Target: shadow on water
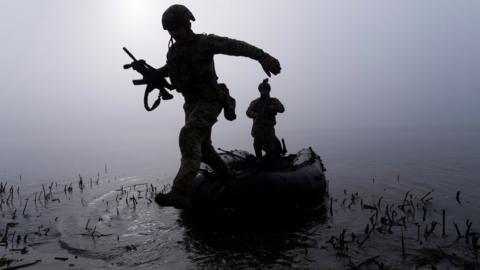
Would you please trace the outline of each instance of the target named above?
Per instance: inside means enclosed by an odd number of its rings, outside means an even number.
[[[310,233],[328,222],[326,207],[324,206],[309,214],[270,214],[236,215],[229,213],[212,214],[184,211],[180,216],[179,225],[184,227],[184,242],[186,251],[191,255],[190,260],[197,266],[203,268],[245,268],[249,267],[276,268],[280,266],[289,267],[309,260],[306,250],[318,246],[317,240]],[[298,252],[299,249],[305,249],[305,252]]]

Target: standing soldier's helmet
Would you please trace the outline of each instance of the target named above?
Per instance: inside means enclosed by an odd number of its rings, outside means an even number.
[[[192,13],[188,8],[183,5],[176,4],[171,6],[163,13],[162,20],[163,30],[172,30],[177,28],[180,26],[185,26],[189,29],[191,25],[190,21],[195,21],[195,18]]]
[[[262,83],[259,84],[258,89],[259,91],[264,90],[270,91],[271,89],[270,84],[268,82],[268,78],[267,78],[263,80]]]

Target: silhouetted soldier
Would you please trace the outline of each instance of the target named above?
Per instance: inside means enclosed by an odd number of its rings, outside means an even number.
[[[167,64],[158,70],[162,76],[169,77],[173,85],[184,97],[185,124],[180,132],[179,139],[181,154],[181,164],[178,172],[173,182],[173,187],[169,193],[156,195],[156,202],[164,206],[189,207],[193,181],[200,167],[202,161],[209,165],[220,175],[220,179],[227,179],[233,177],[230,169],[219,156],[212,146],[211,137],[211,130],[225,104],[225,96],[229,97],[227,91],[217,83],[217,77],[214,66],[213,55],[218,54],[223,54],[235,56],[244,56],[259,61],[267,75],[280,73],[281,68],[278,60],[260,49],[242,41],[214,35],[196,34],[191,29],[191,21],[196,21],[193,15],[184,5],[172,5],[164,13],[162,17],[163,28],[168,31],[171,36],[170,46],[167,55]],[[224,110],[228,119],[228,111]],[[231,109],[231,99],[230,106],[225,106]]]
[[[253,124],[251,134],[254,139],[254,144],[255,154],[257,158],[262,158],[262,150],[265,151],[267,159],[273,159],[281,155],[281,149],[282,151],[280,142],[276,136],[274,127],[276,123],[276,119],[275,118],[277,113],[283,113],[285,109],[282,103],[276,98],[270,97],[270,92],[271,88],[267,78],[257,87],[261,96],[251,102],[246,112],[247,116],[253,119]]]

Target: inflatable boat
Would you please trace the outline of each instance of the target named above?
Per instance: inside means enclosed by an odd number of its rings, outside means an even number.
[[[228,181],[218,178],[214,171],[203,163],[202,168],[194,181],[192,196],[192,205],[196,208],[211,210],[226,210],[238,212],[252,212],[269,213],[291,211],[313,211],[321,206],[328,191],[328,183],[324,173],[326,169],[320,157],[310,148],[300,150],[297,154],[282,156],[272,161],[258,162],[255,157],[246,151],[239,150],[227,151],[222,150],[221,157],[235,172],[235,177]]]

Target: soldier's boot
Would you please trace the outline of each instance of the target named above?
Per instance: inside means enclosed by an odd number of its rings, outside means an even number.
[[[168,206],[173,206],[173,207],[181,209],[190,208],[191,206],[190,196],[182,191],[173,188],[167,193],[161,193],[157,194],[155,198],[155,202],[161,206],[167,207]]]
[[[212,185],[210,192],[212,195],[217,193],[221,190],[232,181],[235,179],[235,174],[230,167],[220,157],[217,153],[213,153],[209,151],[204,151],[204,157],[203,161],[209,165],[215,171],[217,176],[215,181]]]
[[[191,207],[191,202],[190,198],[193,181],[197,173],[191,172],[187,173],[182,175],[178,174],[174,180],[172,189],[167,193],[160,193],[156,195],[155,200],[160,206],[171,206],[182,209]]]

